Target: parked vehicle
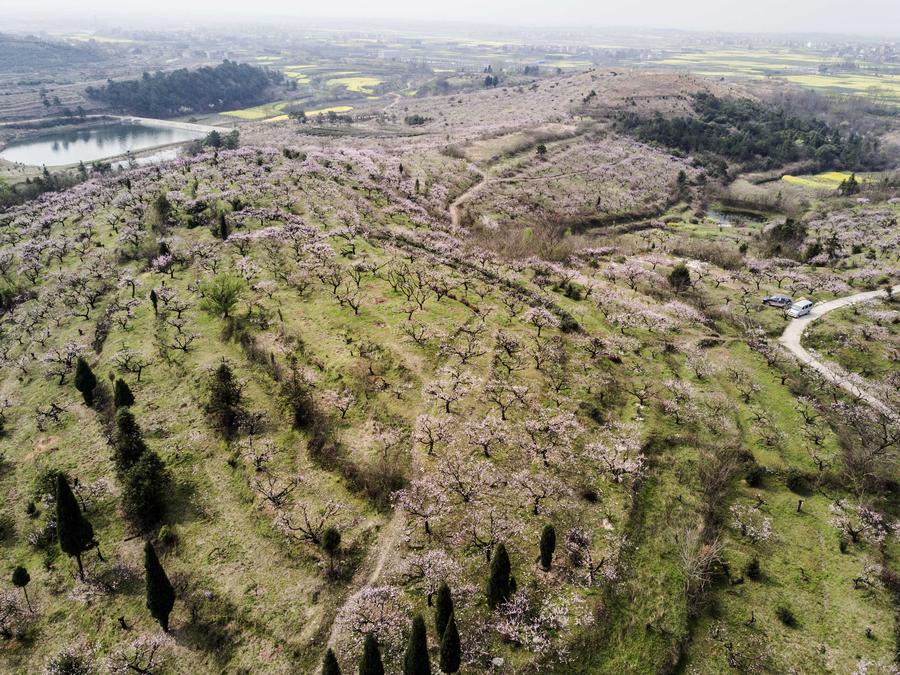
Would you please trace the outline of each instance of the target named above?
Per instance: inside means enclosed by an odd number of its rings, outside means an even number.
[[[791,306],[792,302],[792,298],[784,295],[774,295],[763,298],[762,303],[766,305],[779,308],[783,308]]]
[[[801,299],[793,303],[787,313],[789,317],[797,318],[809,314],[813,306],[813,302],[807,299]]]

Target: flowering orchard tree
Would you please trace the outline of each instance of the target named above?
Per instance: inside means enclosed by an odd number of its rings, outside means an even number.
[[[373,634],[378,641],[385,662],[392,662],[398,659],[404,646],[404,638],[409,622],[409,608],[399,589],[391,586],[365,586],[351,596],[338,612],[335,622],[339,637],[338,642],[343,648],[337,651],[345,657],[348,663],[354,662],[362,650],[363,643],[367,635]]]
[[[892,522],[883,514],[867,506],[860,504],[855,507],[851,507],[841,500],[837,500],[828,507],[832,515],[830,523],[848,537],[854,544],[865,540],[879,547],[883,546],[890,535],[900,536],[900,522]]]
[[[739,531],[741,535],[755,542],[766,542],[776,539],[772,526],[771,518],[764,515],[760,509],[755,506],[741,504],[731,505],[729,510],[732,518],[732,526]]]
[[[525,524],[504,505],[493,505],[486,503],[477,503],[466,509],[458,525],[451,534],[451,542],[471,555],[483,555],[486,563],[490,563],[492,554],[497,544],[510,541],[522,535],[525,530]]]
[[[547,328],[560,328],[560,320],[556,315],[541,307],[532,307],[524,314],[524,320],[530,323],[536,327],[538,337],[540,337],[542,329]]]
[[[486,458],[490,458],[497,448],[501,447],[511,438],[506,422],[493,415],[489,415],[468,423],[464,430],[467,441],[472,445],[480,449]]]
[[[455,590],[458,597],[463,577],[462,570],[457,562],[443,549],[434,549],[423,552],[418,552],[405,558],[400,564],[396,574],[398,581],[408,587],[420,588],[425,595],[428,606],[432,607],[433,597],[442,583],[446,583]]]
[[[426,398],[443,403],[445,412],[451,414],[451,405],[466,396],[473,388],[477,384],[477,380],[467,372],[448,365],[441,370],[440,378],[429,382],[425,387],[424,391]]]
[[[440,486],[430,476],[424,475],[422,477],[412,480],[407,487],[392,493],[391,498],[394,507],[403,511],[409,516],[422,521],[424,533],[430,537],[432,533],[431,528],[432,522],[447,512],[448,508],[446,497]]]
[[[46,366],[46,377],[50,379],[58,377],[59,379],[58,384],[62,385],[65,381],[65,377],[74,370],[75,364],[78,358],[84,354],[86,350],[84,346],[74,341],[68,341],[60,347],[54,347],[44,354],[41,360]]]
[[[593,549],[590,531],[583,527],[577,526],[569,530],[566,535],[564,544],[570,564],[575,572],[584,574],[584,582],[587,586],[592,587],[602,582],[609,584],[613,584],[620,580],[622,573],[620,562],[622,555],[628,544],[627,540],[623,537],[617,537],[608,542],[607,551],[603,556],[598,557]]]
[[[574,414],[567,412],[554,413],[547,408],[539,408],[535,415],[525,420],[525,429],[527,436],[527,450],[534,459],[540,459],[545,467],[551,466],[551,459],[555,463],[567,463],[573,460],[572,454],[575,445],[583,431]]]

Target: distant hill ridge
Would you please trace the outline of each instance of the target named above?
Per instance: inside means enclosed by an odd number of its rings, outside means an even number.
[[[47,40],[32,36],[18,36],[0,33],[0,70],[25,72],[67,67],[75,65],[100,62],[104,57],[92,47],[83,47],[71,45],[61,42]]]

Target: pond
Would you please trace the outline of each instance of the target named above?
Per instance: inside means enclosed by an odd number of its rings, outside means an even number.
[[[168,144],[188,141],[204,137],[207,132],[201,128],[182,128],[121,121],[94,127],[53,131],[11,143],[0,151],[0,159],[35,166],[57,166],[77,163],[81,161],[88,163],[93,161]]]

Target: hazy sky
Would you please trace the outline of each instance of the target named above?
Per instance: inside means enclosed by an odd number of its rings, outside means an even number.
[[[56,20],[76,12],[82,18],[94,17],[103,24],[116,23],[127,24],[126,15],[169,18],[173,23],[188,22],[205,13],[225,17],[266,19],[274,16],[438,20],[516,25],[577,26],[624,26],[708,30],[807,33],[817,32],[866,34],[890,37],[900,36],[900,0],[543,0],[340,0],[336,2],[300,0],[61,0],[0,0],[0,17],[23,20],[43,15]]]

